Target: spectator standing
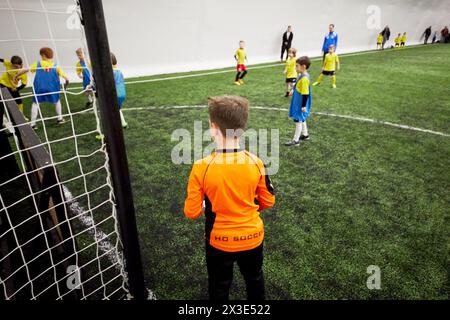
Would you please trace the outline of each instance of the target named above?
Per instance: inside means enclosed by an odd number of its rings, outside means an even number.
[[[391,32],[390,31],[389,26],[386,26],[381,33],[383,36],[382,49],[384,50],[386,42],[390,39]]]
[[[288,52],[292,45],[293,37],[292,26],[288,26],[287,31],[283,34],[282,41],[281,55],[281,59],[282,63],[284,61],[283,56],[284,58],[284,54],[286,51],[286,60],[288,56]]]
[[[329,27],[329,33],[325,36],[322,49],[323,56],[323,60],[325,60],[325,56],[328,54],[329,48],[332,44],[334,47],[335,52],[337,50],[338,40],[338,34],[334,31],[335,27],[335,25],[334,24],[330,24]]]
[[[431,25],[430,27],[428,27],[425,31],[423,35],[425,39],[424,38],[424,43],[425,45],[428,44],[428,40],[431,35],[432,31]]]

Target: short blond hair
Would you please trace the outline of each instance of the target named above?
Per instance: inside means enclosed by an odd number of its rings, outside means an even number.
[[[294,56],[295,57],[297,53],[297,50],[294,48],[290,48],[288,51],[288,53],[292,53]]]

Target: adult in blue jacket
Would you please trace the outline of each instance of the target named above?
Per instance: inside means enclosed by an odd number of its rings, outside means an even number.
[[[323,58],[324,60],[327,53],[328,55],[329,47],[332,45],[334,45],[336,51],[338,43],[338,35],[334,30],[335,26],[334,24],[330,24],[329,27],[329,33],[325,36],[322,49],[323,54]]]

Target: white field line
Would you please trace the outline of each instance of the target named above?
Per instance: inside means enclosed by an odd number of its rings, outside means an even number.
[[[69,189],[65,186],[63,186],[64,194],[66,200],[69,204],[70,209],[72,210],[79,220],[85,227],[89,228],[88,233],[90,235],[94,238],[95,242],[98,243],[99,250],[107,254],[108,259],[111,263],[116,265],[116,270],[121,264],[118,260],[115,254],[116,250],[114,245],[108,240],[108,236],[95,225],[95,222],[92,217],[88,216],[85,209],[81,207],[81,206],[78,202],[74,200],[73,196]]]
[[[204,72],[193,74],[188,74],[177,76],[166,77],[150,79],[138,80],[129,81],[125,81],[125,85],[144,83],[148,83],[166,81],[180,79],[197,77],[228,73],[233,73],[237,71],[233,68],[234,69],[229,69],[216,71]],[[383,52],[399,52],[389,49],[384,51],[380,50],[374,50],[352,53],[344,54],[340,55],[341,58],[371,54]],[[253,66],[249,66],[248,70],[253,70],[269,68],[276,67],[285,65],[284,63],[276,63],[272,64],[260,65]],[[413,46],[405,47],[401,50],[413,49],[419,47],[416,45]],[[322,60],[322,56],[311,58],[312,61],[318,61]],[[84,88],[80,86],[78,87],[70,87],[71,90],[78,90]]]
[[[78,201],[75,201],[72,194],[69,189],[65,186],[63,186],[64,194],[66,200],[69,204],[70,209],[73,211],[79,220],[85,227],[89,229],[88,233],[94,240],[98,244],[99,250],[103,252],[107,257],[111,264],[115,265],[116,271],[123,272],[119,269],[122,267],[122,262],[118,260],[118,258],[115,253],[116,251],[115,246],[108,240],[108,236],[99,228],[95,225],[95,221],[86,213],[87,211],[80,205]],[[156,300],[156,295],[148,288],[148,300]]]
[[[397,128],[425,133],[442,136],[446,137],[450,137],[450,134],[445,133],[426,129],[399,124],[394,123],[385,121],[378,120],[362,117],[356,116],[340,115],[331,113],[323,112],[314,112],[314,114],[333,117],[340,118],[355,120],[359,121],[372,123],[384,125]]]
[[[312,112],[312,114],[324,116],[340,118],[365,122],[383,125],[396,128],[425,133],[447,137],[450,137],[450,134],[411,126],[400,124],[390,122],[367,118],[359,116],[346,115],[342,115],[325,112]],[[170,109],[186,109],[205,108],[208,106],[204,105],[193,105],[191,106],[171,106],[165,107],[161,106],[157,106],[129,108],[123,108],[122,111],[143,111],[147,110]],[[288,109],[284,108],[266,107],[252,106],[251,109],[288,112]]]

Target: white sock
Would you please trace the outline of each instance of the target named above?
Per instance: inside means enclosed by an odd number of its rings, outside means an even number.
[[[34,126],[37,118],[38,116],[39,107],[38,103],[34,102],[32,103],[31,114],[31,126]]]
[[[62,108],[60,100],[59,101],[55,103],[55,107],[56,113],[58,117],[57,120],[61,120],[63,119],[62,114]]]
[[[302,129],[301,134],[306,137],[307,135],[308,137],[308,131],[306,121],[304,122],[302,122]]]
[[[127,124],[123,115],[122,110],[119,110],[121,122],[122,126],[126,126]]]
[[[295,131],[294,138],[293,140],[297,142],[300,140],[300,137],[302,129],[302,124],[301,122],[297,122],[296,125]]]
[[[86,92],[87,99],[89,103],[92,103],[93,102],[93,98],[91,92],[87,91],[89,92]]]

